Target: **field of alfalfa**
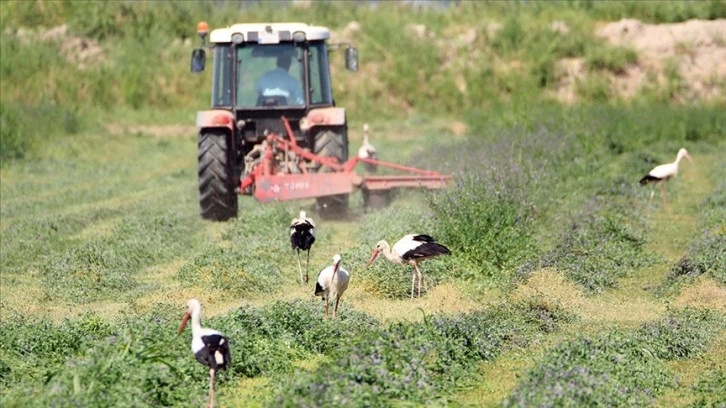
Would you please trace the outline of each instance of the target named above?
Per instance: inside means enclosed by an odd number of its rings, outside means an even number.
[[[293,20],[296,12],[253,3],[242,12],[232,4],[97,2],[2,2],[0,222],[0,403],[3,407],[202,406],[207,400],[208,372],[190,355],[190,331],[175,335],[187,298],[199,298],[203,307],[202,325],[222,330],[232,341],[233,367],[217,376],[217,401],[220,406],[472,406],[604,406],[723,407],[726,403],[726,121],[723,102],[694,100],[678,71],[666,71],[666,82],[626,101],[603,88],[602,77],[623,75],[634,63],[631,50],[605,47],[587,32],[599,23],[626,16],[657,23],[726,17],[723,2],[592,2],[560,4],[466,3],[435,10],[379,2],[375,8],[326,2],[309,4],[310,22],[331,27],[336,35],[358,42],[362,71],[354,75],[334,70],[338,104],[349,108],[351,148],[359,146],[364,121],[371,125],[371,139],[383,159],[453,174],[452,186],[443,192],[400,191],[386,209],[366,211],[359,194],[352,197],[348,220],[318,219],[312,201],[261,205],[246,197],[240,198],[240,217],[225,223],[203,222],[198,214],[195,111],[207,108],[209,77],[188,74],[189,43],[176,37],[193,31],[200,14],[214,27],[240,21]],[[310,256],[312,277],[339,252],[352,279],[336,320],[324,320],[324,304],[298,282],[297,262],[288,242],[288,223],[303,208],[316,219],[318,238]],[[393,241],[411,232],[429,233],[452,250],[452,255],[423,263],[425,289],[422,299],[409,300],[411,269],[380,260],[363,268],[377,240]],[[680,146],[687,148],[694,162],[681,161],[679,175],[668,183],[668,207],[637,182],[654,165],[673,161]],[[557,103],[557,58],[582,57],[592,76],[577,87],[578,104]],[[563,21],[573,30],[568,37],[551,37],[552,20]],[[430,38],[451,39],[426,46],[414,33],[422,25]],[[471,28],[475,43],[447,47]],[[490,33],[481,21],[502,22],[500,30]],[[411,75],[427,79],[427,87],[416,86]]]

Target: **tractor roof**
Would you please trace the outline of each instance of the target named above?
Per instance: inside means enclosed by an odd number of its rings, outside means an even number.
[[[277,43],[281,41],[292,41],[294,32],[304,32],[306,40],[327,40],[330,36],[330,32],[326,27],[316,26],[311,26],[304,23],[290,22],[288,23],[255,23],[235,24],[225,28],[221,28],[213,30],[210,35],[210,42],[215,43],[227,43],[232,42],[232,34],[239,33],[243,35],[243,42],[268,43],[268,44]]]

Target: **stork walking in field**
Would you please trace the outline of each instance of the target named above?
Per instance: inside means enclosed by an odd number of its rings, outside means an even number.
[[[370,265],[377,257],[381,252],[390,261],[395,263],[402,264],[407,263],[413,266],[414,270],[412,278],[411,298],[414,299],[414,288],[417,277],[418,279],[418,297],[421,297],[421,290],[422,274],[419,268],[419,263],[427,259],[438,256],[451,254],[450,250],[445,246],[436,242],[434,238],[428,235],[422,234],[408,234],[394,244],[392,250],[387,241],[383,240],[378,242],[375,247],[370,259],[366,266]]]
[[[678,172],[678,166],[681,159],[686,158],[689,162],[693,163],[690,156],[685,148],[681,148],[677,154],[676,160],[671,163],[664,164],[657,166],[648,172],[640,181],[640,185],[646,185],[650,183],[656,184],[661,183],[661,194],[664,205],[667,205],[666,192],[666,183],[671,177],[675,177]],[[650,200],[652,200],[655,191],[653,190],[650,194]]]
[[[369,128],[368,124],[364,124],[364,139],[362,144],[358,151],[358,158],[377,160],[377,154],[376,149],[369,141]],[[364,162],[365,169],[369,172],[375,172],[377,169],[377,165],[375,164]]]
[[[191,349],[197,361],[209,368],[210,377],[209,394],[209,408],[214,407],[214,395],[215,391],[214,387],[216,371],[228,368],[231,364],[231,356],[228,339],[222,334],[215,330],[201,327],[201,307],[200,302],[196,299],[190,299],[187,303],[187,310],[178,330],[177,335],[183,331],[191,317],[192,324],[192,336]]]
[[[290,227],[290,239],[292,247],[297,253],[299,273],[301,278],[301,282],[308,283],[308,268],[309,264],[310,250],[315,240],[315,226],[313,220],[307,216],[305,211],[300,211],[299,217],[292,220]],[[303,277],[300,256],[300,251],[307,251],[307,258],[305,274]]]
[[[341,261],[341,256],[337,253],[333,258],[333,264],[323,269],[318,276],[315,291],[315,296],[321,296],[326,303],[325,308],[325,315],[327,318],[329,311],[329,303],[332,296],[335,300],[333,318],[336,318],[340,299],[348,287],[350,276],[348,272],[340,267]]]

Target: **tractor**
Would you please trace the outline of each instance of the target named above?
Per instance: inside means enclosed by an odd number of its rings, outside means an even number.
[[[236,24],[210,31],[206,22],[200,22],[196,29],[201,39],[201,47],[192,50],[191,71],[197,73],[204,70],[208,49],[213,55],[211,109],[197,112],[199,201],[201,218],[209,220],[224,221],[238,216],[238,194],[253,195],[260,202],[315,198],[317,212],[323,216],[344,214],[347,209],[349,194],[357,188],[363,190],[366,198],[382,196],[390,189],[400,187],[442,188],[450,178],[434,172],[370,160],[376,164],[410,172],[415,176],[360,176],[352,170],[356,163],[368,159],[349,158],[348,126],[345,108],[337,107],[333,97],[329,61],[329,51],[345,48],[345,66],[348,71],[358,71],[358,50],[348,44],[329,44],[330,32],[327,28],[300,23],[258,23]],[[276,78],[279,83],[271,85],[262,77]]]

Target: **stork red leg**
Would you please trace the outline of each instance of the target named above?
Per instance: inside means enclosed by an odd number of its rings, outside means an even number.
[[[421,295],[422,278],[422,274],[420,270],[417,265],[415,265],[416,273],[417,271],[418,283],[418,296],[420,299]]]
[[[298,267],[301,280],[301,285],[303,285],[303,281],[307,282],[307,280],[303,278],[301,263],[300,258],[300,254],[298,249],[297,253],[298,257]]]
[[[665,205],[667,205],[666,192],[666,183],[664,182],[662,183],[661,184],[661,193],[664,206]]]
[[[212,408],[214,407],[214,390],[215,370],[214,368],[210,368],[210,376],[209,397],[209,407]]]
[[[336,299],[334,309],[333,318],[336,319],[337,317],[337,313],[340,297],[338,296],[336,296]]]
[[[307,255],[306,268],[304,280],[305,283],[308,283],[309,278],[308,274],[309,264],[310,251],[308,248],[307,253]]]
[[[416,277],[416,273],[417,275],[415,264],[414,266],[414,270],[412,276],[412,280],[411,295],[411,299],[414,299],[414,292]]]

